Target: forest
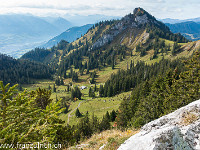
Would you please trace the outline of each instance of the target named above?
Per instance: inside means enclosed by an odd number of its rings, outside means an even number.
[[[188,104],[195,100],[200,99],[200,90],[199,92],[200,84],[200,51],[198,51],[189,59],[182,60],[184,63],[184,69],[182,69],[182,66],[177,66],[173,69],[174,68],[168,68],[164,74],[159,74],[150,79],[145,81],[137,86],[133,89],[131,97],[128,99],[124,99],[121,104],[119,108],[119,112],[117,120],[119,127],[124,128],[131,126],[138,128],[147,123],[162,116],[174,111],[179,108]]]
[[[41,63],[25,60],[17,60],[9,56],[2,54],[0,54],[0,80],[1,80],[5,83],[3,84],[11,83],[11,85],[13,85],[17,83],[20,84],[28,84],[33,82],[33,79],[52,79],[52,76],[54,72],[55,71],[48,66]]]
[[[29,92],[25,91],[16,93],[17,85],[10,87],[10,84],[4,85],[2,81],[0,83],[1,88],[0,93],[1,104],[0,137],[4,142],[16,144],[18,142],[23,142],[27,143],[32,142],[39,142],[43,143],[47,142],[54,143],[58,142],[62,143],[64,147],[67,147],[74,144],[83,139],[88,138],[94,133],[100,132],[111,128],[110,121],[116,121],[117,128],[123,130],[131,126],[136,128],[140,127],[146,123],[159,117],[175,110],[199,98],[200,98],[200,83],[199,79],[200,73],[200,53],[198,50],[190,59],[184,60],[184,68],[179,70],[180,65],[174,65],[174,68],[169,68],[164,72],[156,75],[149,79],[148,78],[134,87],[131,97],[123,100],[119,108],[118,112],[106,113],[100,121],[94,114],[88,113],[82,117],[81,121],[75,126],[63,126],[63,121],[57,117],[64,109],[61,104],[61,101],[54,102],[50,99],[51,91],[39,88],[35,91]],[[77,110],[76,114],[78,118],[82,114]],[[93,117],[89,117],[90,114]]]

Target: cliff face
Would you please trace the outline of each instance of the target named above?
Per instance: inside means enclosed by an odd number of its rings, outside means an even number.
[[[149,123],[142,127],[141,131],[137,134],[134,135],[118,148],[118,150],[194,150],[199,150],[200,148],[200,100],[199,100],[179,109],[174,112],[169,114]]]
[[[126,31],[126,30],[135,28],[136,30],[140,28],[146,24],[151,23],[149,24],[154,24],[160,26],[162,26],[162,23],[158,21],[152,16],[147,12],[141,8],[135,8],[132,14],[127,15],[120,20],[116,23],[111,26],[107,33],[103,35],[93,44],[92,48],[98,48],[107,44],[110,42],[112,42],[117,35]]]

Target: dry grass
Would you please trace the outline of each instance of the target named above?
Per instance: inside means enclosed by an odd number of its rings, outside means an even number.
[[[74,150],[78,149],[87,150],[96,150],[103,146],[104,144],[104,150],[115,150],[126,140],[133,135],[139,132],[138,130],[133,130],[121,131],[116,129],[112,129],[112,130],[103,131],[103,132],[96,134],[95,134],[89,139],[85,141],[79,145],[77,145],[74,147],[69,148],[69,150]]]
[[[187,112],[183,114],[182,117],[181,124],[186,126],[190,124],[191,124],[197,120],[198,120],[199,116],[198,118],[198,115],[192,112]]]

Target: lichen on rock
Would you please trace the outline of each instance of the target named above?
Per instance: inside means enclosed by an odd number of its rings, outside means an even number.
[[[187,115],[191,115],[199,116],[200,114],[200,100],[199,100],[179,109],[174,112],[162,117],[147,124],[143,126],[140,132],[134,135],[126,141],[125,142],[125,143],[120,146],[118,150],[199,150],[200,148],[200,118],[196,116],[193,120],[186,124],[183,124],[183,121]]]

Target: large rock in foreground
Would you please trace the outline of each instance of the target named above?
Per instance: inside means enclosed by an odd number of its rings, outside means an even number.
[[[174,112],[162,117],[143,126],[140,132],[134,135],[118,148],[118,150],[200,150],[200,100],[193,102],[186,106],[179,109]]]

